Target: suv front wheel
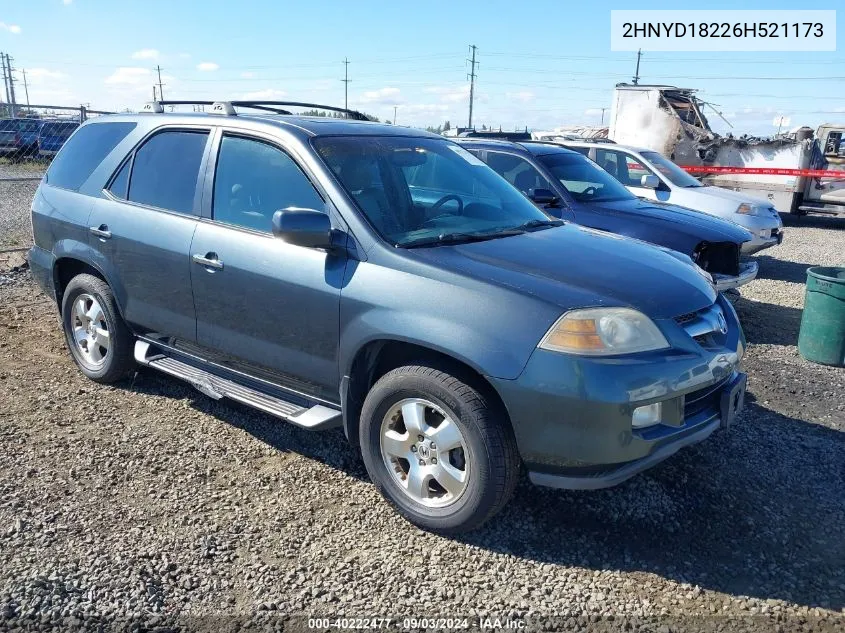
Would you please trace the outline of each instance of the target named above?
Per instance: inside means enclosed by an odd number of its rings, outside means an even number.
[[[134,367],[133,350],[134,340],[118,310],[112,290],[104,280],[89,274],[79,274],[69,282],[64,292],[62,302],[62,324],[68,346],[75,362],[88,378],[101,383],[110,383],[125,378]]]
[[[379,379],[366,397],[361,414],[360,437],[364,460],[369,474],[380,493],[388,499],[406,519],[425,529],[442,533],[464,532],[478,527],[502,508],[511,497],[519,475],[520,463],[514,438],[502,411],[477,389],[451,374],[431,366],[400,366]]]

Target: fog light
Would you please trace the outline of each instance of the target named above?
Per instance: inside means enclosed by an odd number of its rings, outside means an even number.
[[[662,409],[662,403],[659,402],[648,405],[639,407],[633,410],[632,423],[633,428],[641,428],[653,425],[660,422]]]

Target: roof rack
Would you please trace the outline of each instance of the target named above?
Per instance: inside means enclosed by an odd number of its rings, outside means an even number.
[[[241,107],[271,112],[276,114],[291,115],[290,111],[279,106],[311,108],[343,113],[354,120],[369,121],[368,117],[359,111],[327,105],[301,102],[273,101],[218,101],[196,100],[166,100],[148,102],[142,108],[141,112],[164,113],[164,106],[189,105],[198,105],[211,106],[211,113],[229,116],[237,116],[236,107]]]

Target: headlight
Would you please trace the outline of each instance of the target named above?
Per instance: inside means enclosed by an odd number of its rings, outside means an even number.
[[[743,203],[739,205],[736,211],[737,214],[741,214],[748,215],[757,216],[761,215],[759,208],[752,205],[748,203]]]
[[[574,354],[600,356],[605,355],[626,354],[668,348],[668,342],[654,323],[645,315],[635,310],[627,308],[589,308],[574,310],[566,313],[551,327],[538,346],[543,349]]]

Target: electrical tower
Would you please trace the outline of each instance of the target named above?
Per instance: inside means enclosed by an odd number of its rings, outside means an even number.
[[[344,108],[348,111],[348,84],[350,80],[348,78],[348,69],[349,61],[346,57],[342,63],[343,63],[345,67],[344,72],[344,79],[340,80],[344,83]],[[343,115],[348,118],[348,112]]]
[[[474,99],[474,83],[477,76],[475,70],[477,64],[476,59],[476,53],[477,49],[476,45],[470,45],[472,57],[466,61],[470,61],[471,65],[471,73],[469,74],[470,84],[469,107],[468,128],[472,128],[473,105]]]
[[[6,98],[6,103],[9,104],[11,103],[9,91],[8,77],[5,58],[5,53],[0,52],[0,66],[2,66],[3,79]]]
[[[633,78],[633,84],[637,86],[640,77],[639,73],[640,65],[640,61],[642,53],[641,49],[638,49],[637,56],[637,60],[635,74]]]

